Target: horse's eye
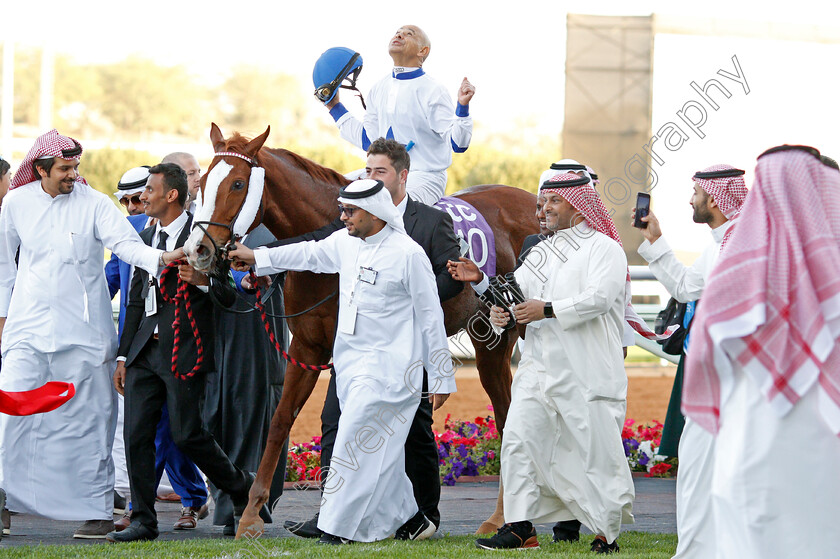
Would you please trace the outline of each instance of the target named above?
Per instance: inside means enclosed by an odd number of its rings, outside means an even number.
[[[246,183],[242,180],[237,180],[233,183],[232,188],[234,190],[240,190],[244,188]]]

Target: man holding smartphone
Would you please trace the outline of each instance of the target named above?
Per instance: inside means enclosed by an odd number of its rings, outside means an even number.
[[[686,266],[679,262],[664,238],[656,215],[648,209],[648,216],[636,218],[636,209],[631,214],[635,227],[638,220],[645,225],[640,230],[645,239],[638,249],[639,254],[648,262],[651,271],[677,301],[688,304],[686,315],[689,321],[723,245],[730,232],[747,194],[744,178],[745,171],[720,163],[693,174],[694,185],[690,203],[693,208],[693,221],[710,226],[713,241],[704,250],[692,266]],[[680,559],[714,557],[715,539],[710,497],[713,456],[713,436],[682,416],[680,409],[684,361],[689,337],[687,336],[671,395],[659,454],[680,457],[680,474],[677,480],[677,506],[678,546],[675,557]]]

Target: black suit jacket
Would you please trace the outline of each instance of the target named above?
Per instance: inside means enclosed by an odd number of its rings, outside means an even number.
[[[403,219],[404,226],[408,235],[423,248],[431,263],[437,286],[440,301],[443,302],[457,295],[463,288],[463,283],[453,279],[447,270],[446,265],[447,260],[457,261],[460,255],[460,248],[451,217],[448,213],[415,201],[409,195]],[[338,218],[318,230],[288,239],[281,240],[265,245],[270,248],[305,241],[324,239],[336,231],[344,228],[344,223]]]
[[[518,269],[524,262],[531,249],[535,246],[540,242],[546,238],[546,237],[541,234],[528,235],[524,240],[522,248],[519,256],[517,260],[516,268]]]
[[[126,367],[130,366],[153,336],[156,326],[158,330],[160,347],[165,363],[169,364],[173,350],[174,340],[174,331],[172,326],[175,316],[175,305],[164,302],[157,280],[150,286],[148,272],[140,268],[135,268],[130,289],[123,332],[120,341],[118,355],[126,357]],[[208,296],[195,286],[189,285],[187,293],[202,342],[204,354],[201,371],[209,371],[214,369],[214,344],[213,311],[212,302]],[[197,346],[183,301],[180,306],[180,344],[178,358],[178,372],[187,373],[195,366],[197,354]],[[156,296],[158,312],[151,316],[145,316],[145,300],[149,289],[153,288],[157,291]],[[168,274],[168,281],[165,285],[169,296],[174,296],[177,290],[177,273],[173,271]],[[192,216],[188,214],[188,220],[176,242],[176,248],[183,246],[189,236]],[[144,242],[151,246],[155,230],[154,225],[143,230],[140,235]]]

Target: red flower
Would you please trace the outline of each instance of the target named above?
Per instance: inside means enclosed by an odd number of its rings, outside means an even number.
[[[650,471],[646,475],[645,477],[653,477],[658,475],[662,475],[668,472],[672,467],[671,465],[664,462],[660,462],[651,467]]]

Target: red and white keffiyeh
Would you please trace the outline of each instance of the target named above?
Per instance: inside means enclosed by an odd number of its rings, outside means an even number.
[[[694,179],[704,191],[713,197],[719,208],[727,219],[732,220],[740,210],[748,194],[743,175],[734,177],[708,178],[694,177]],[[726,164],[718,164],[704,169],[699,173],[707,173],[716,171],[733,170],[737,168]]]
[[[78,158],[81,154],[81,145],[75,140],[69,137],[59,134],[56,129],[52,129],[36,139],[35,143],[19,166],[10,185],[10,190],[40,179],[36,175],[32,167],[32,163],[37,159],[47,157],[62,157],[64,152],[78,149],[78,154],[72,158]]]
[[[683,412],[713,434],[718,432],[721,406],[732,389],[735,362],[751,377],[780,416],[785,414],[818,382],[820,391],[820,409],[830,428],[840,435],[840,351],[836,342],[840,332],[840,172],[821,163],[812,153],[788,150],[764,155],[758,160],[755,182],[741,212],[737,226],[708,281],[692,329],[690,349],[687,356],[682,403]]]
[[[616,241],[619,245],[623,246],[616,227],[610,215],[596,191],[590,177],[590,183],[580,186],[549,188],[542,188],[541,192],[552,192],[567,200],[586,220],[594,229]],[[648,327],[646,323],[636,312],[631,303],[631,280],[628,268],[626,280],[625,300],[626,298],[625,319],[634,330],[646,339],[655,340],[663,340],[668,338],[678,329],[678,325],[674,325],[660,335],[658,335]],[[550,182],[565,182],[579,180],[580,176],[569,173],[560,173],[551,178]]]

